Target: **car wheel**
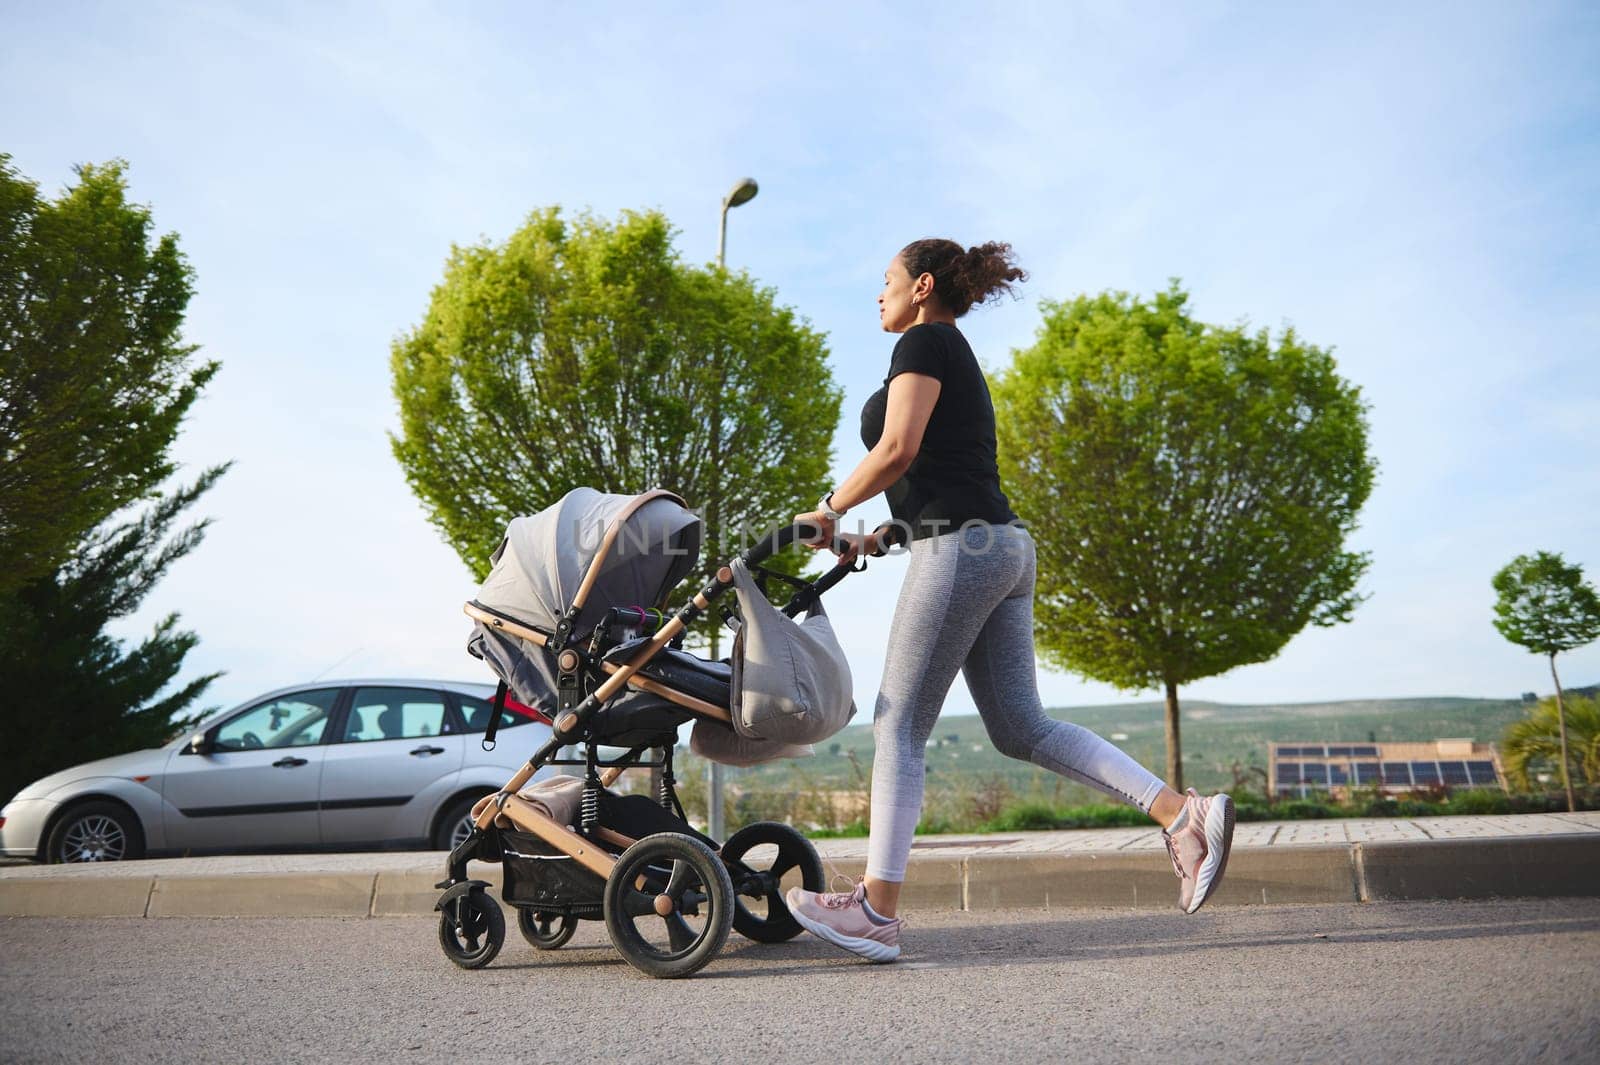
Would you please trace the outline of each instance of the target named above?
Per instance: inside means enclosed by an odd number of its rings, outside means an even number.
[[[91,802],[70,809],[56,822],[48,837],[45,859],[48,863],[68,863],[114,861],[138,859],[144,855],[144,838],[137,818],[125,807],[109,802]]]
[[[435,850],[452,850],[469,836],[473,826],[470,814],[472,806],[481,798],[483,794],[473,794],[459,799],[447,807],[439,819],[434,833],[433,846]]]

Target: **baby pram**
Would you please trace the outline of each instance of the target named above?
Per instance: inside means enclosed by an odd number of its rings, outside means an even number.
[[[464,611],[476,622],[468,650],[490,664],[501,678],[491,721],[497,722],[507,692],[551,718],[553,735],[498,793],[480,805],[471,835],[451,851],[439,901],[441,946],[451,961],[467,969],[488,965],[504,943],[505,920],[485,881],[468,878],[469,859],[503,862],[502,899],[517,910],[519,930],[537,949],[557,949],[571,938],[579,920],[604,920],[612,942],[629,964],[654,977],[690,976],[718,954],[731,928],[758,942],[783,942],[802,931],[782,901],[789,882],[820,891],[824,869],[811,843],[792,827],[771,821],[749,825],[721,844],[690,827],[674,787],[672,756],[681,724],[732,729],[730,663],[703,660],[679,649],[685,627],[707,613],[736,580],[729,564],[672,616],[661,613],[672,590],[695,566],[700,550],[700,519],[673,493],[657,490],[626,498],[579,488],[537,515],[515,520],[495,556],[494,571]],[[793,619],[859,565],[840,564],[813,583],[765,569],[760,564],[813,530],[785,525],[752,545],[738,556],[763,586],[776,578],[795,588],[782,613]],[[565,823],[533,793],[519,794],[540,768],[581,765],[583,783],[573,823]],[[609,788],[621,772],[634,767],[660,769],[659,790],[653,795],[615,793]]]

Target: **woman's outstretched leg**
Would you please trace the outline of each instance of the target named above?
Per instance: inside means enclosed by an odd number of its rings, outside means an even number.
[[[1017,553],[977,554],[968,549],[967,540],[993,539],[985,534],[961,533],[916,543],[892,621],[883,676],[874,714],[874,751],[867,869],[863,883],[850,893],[812,893],[793,888],[787,896],[791,911],[803,926],[824,939],[878,962],[898,957],[898,898],[924,797],[926,746],[950,687],[990,611],[1013,585],[1018,563]]]
[[[1031,597],[1020,596],[1006,599],[989,618],[964,663],[963,672],[990,739],[1000,754],[1035,764],[1136,807],[1160,822],[1159,808],[1182,802],[1161,780],[1121,750],[1083,726],[1050,718],[1044,711],[1038,692],[1033,642]]]
[[[1089,786],[1140,809],[1162,825],[1176,874],[1180,879],[1180,907],[1193,914],[1221,881],[1230,848],[1235,814],[1229,796],[1179,795],[1125,753],[1087,728],[1046,716],[1038,693],[1033,638],[1033,599],[1034,569],[1031,551],[1015,588],[990,614],[964,661],[963,673],[992,742],[1001,753],[1032,763]]]

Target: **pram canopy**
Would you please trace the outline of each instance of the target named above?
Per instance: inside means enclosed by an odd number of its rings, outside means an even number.
[[[659,489],[634,496],[603,493],[581,486],[537,514],[513,519],[500,546],[491,557],[492,567],[476,598],[482,605],[553,633],[564,616],[577,607],[570,631],[583,632],[593,628],[610,607],[634,605],[659,609],[668,593],[695,567],[701,547],[701,521],[678,496]]]
[[[514,519],[492,557],[492,569],[467,612],[477,619],[468,650],[489,663],[519,700],[548,714],[575,706],[585,691],[625,664],[651,638],[643,610],[663,608],[670,592],[695,566],[700,551],[701,521],[675,494],[657,489],[633,497],[577,488],[538,514]],[[662,735],[686,718],[683,707],[714,718],[695,722],[695,751],[711,759],[742,764],[809,753],[808,744],[835,734],[854,714],[848,661],[815,597],[848,567],[811,587],[811,615],[797,624],[789,613],[801,608],[802,596],[781,611],[768,601],[747,565],[791,543],[799,530],[787,526],[725,568],[717,581],[736,590],[740,619],[732,664],[706,662],[656,643],[642,682],[606,700],[604,733],[636,720],[641,724],[623,729],[630,737]],[[613,635],[617,611],[640,607],[640,633],[607,649],[596,626]],[[568,645],[596,630],[590,651],[604,654],[597,662]]]
[[[632,496],[604,493],[585,487],[574,489],[544,511],[513,519],[491,559],[491,570],[473,602],[549,635],[589,632],[613,606],[661,609],[670,590],[693,569],[700,551],[701,521],[678,496],[660,489]],[[552,643],[540,646],[478,621],[467,645],[470,652],[488,662],[518,700],[550,716],[558,709],[558,676]],[[662,702],[657,696],[630,690],[618,698],[618,710]]]

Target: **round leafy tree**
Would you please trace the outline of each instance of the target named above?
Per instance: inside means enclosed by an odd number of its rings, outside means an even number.
[[[1555,664],[1556,655],[1585,645],[1600,637],[1600,594],[1583,580],[1582,566],[1566,563],[1560,554],[1541,552],[1516,557],[1496,574],[1491,582],[1497,594],[1494,625],[1509,641],[1548,658],[1556,693],[1556,720],[1559,736],[1561,775],[1570,811],[1577,809],[1571,779],[1566,716],[1562,690]]]
[[[1175,283],[1149,301],[1114,292],[1046,305],[1037,341],[992,380],[1003,481],[1038,545],[1037,639],[1045,660],[1128,690],[1163,689],[1166,697],[1167,779],[1182,789],[1178,688],[1182,684],[1271,658],[1307,624],[1330,625],[1350,619],[1369,558],[1344,548],[1376,476],[1360,390],[1341,379],[1331,356],[1288,331],[1274,339],[1267,332],[1205,325],[1189,316],[1186,294]]]
[[[392,449],[430,519],[475,574],[482,576],[510,518],[544,508],[578,485],[627,494],[658,486],[675,492],[704,514],[708,535],[705,574],[746,538],[803,511],[825,491],[842,392],[833,385],[823,337],[746,276],[684,264],[672,249],[673,230],[659,212],[624,213],[614,223],[585,214],[569,220],[551,207],[534,213],[505,243],[455,247],[423,321],[393,343],[392,370],[401,428]],[[796,552],[773,562],[795,566]],[[715,650],[717,628],[703,630]]]

